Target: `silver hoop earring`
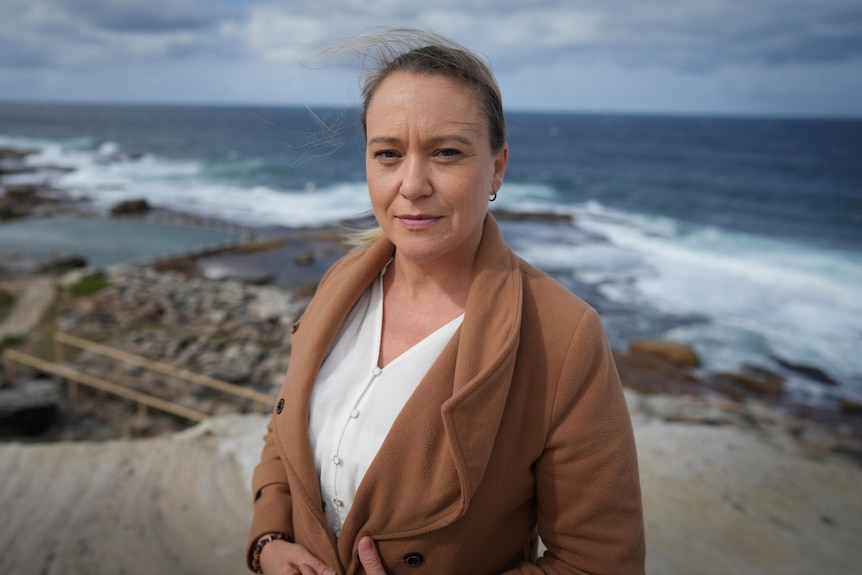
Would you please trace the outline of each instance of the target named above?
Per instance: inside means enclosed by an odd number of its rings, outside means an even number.
[[[491,202],[495,201],[497,197],[497,193],[495,192],[493,192],[489,197],[489,201]]]

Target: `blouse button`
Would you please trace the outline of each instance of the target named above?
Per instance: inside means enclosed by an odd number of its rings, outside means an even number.
[[[350,417],[355,419],[356,417],[357,419],[360,413],[358,409],[352,409],[350,413]]]
[[[333,504],[337,507],[342,507],[343,505],[343,501],[339,498],[333,498]]]
[[[281,414],[283,410],[284,404],[284,398],[280,399],[279,400],[276,406],[276,412],[277,414]]]
[[[333,456],[332,460],[335,465],[340,465],[341,461],[342,462],[341,458],[337,455],[336,455],[334,456]]]
[[[375,366],[372,371],[372,375],[377,376],[381,374],[382,373],[382,369],[379,367]]]
[[[409,552],[403,556],[403,561],[407,564],[411,566],[416,567],[420,565],[424,562],[424,557],[420,553],[414,552]]]

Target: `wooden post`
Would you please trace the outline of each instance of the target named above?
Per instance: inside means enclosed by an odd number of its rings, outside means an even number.
[[[14,363],[8,356],[4,355],[4,362],[6,375],[7,379],[10,383],[14,384],[17,377],[17,370]]]
[[[54,363],[65,363],[65,347],[63,343],[58,341],[55,337],[53,342],[54,358]]]

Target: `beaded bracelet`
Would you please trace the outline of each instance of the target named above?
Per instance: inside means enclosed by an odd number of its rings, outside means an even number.
[[[260,556],[264,546],[269,543],[275,540],[290,540],[285,534],[277,532],[272,532],[264,535],[257,539],[252,549],[252,556],[251,567],[254,572],[259,574],[263,574],[260,562]]]

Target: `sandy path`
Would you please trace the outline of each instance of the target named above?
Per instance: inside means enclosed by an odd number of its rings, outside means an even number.
[[[9,336],[19,336],[29,333],[36,327],[42,316],[54,300],[55,292],[55,279],[49,275],[26,280],[0,282],[0,288],[20,294],[8,316],[0,324],[0,340]]]
[[[0,573],[5,575],[56,574],[244,574],[243,549],[250,512],[248,486],[265,424],[264,416],[227,416],[214,419],[183,434],[144,441],[23,446],[14,444],[0,445]],[[854,572],[862,562],[862,468],[836,458],[817,463],[762,441],[749,432],[735,428],[665,423],[635,415],[647,523],[648,571],[652,575],[802,573],[840,574]]]
[[[844,461],[817,462],[786,452],[765,443],[745,431],[729,427],[715,427],[636,421],[648,547],[649,574],[774,574],[858,574],[862,560],[862,468]]]
[[[249,479],[233,454],[248,448],[259,452],[262,418],[225,417],[178,436],[141,441],[115,441],[104,443],[72,443],[38,446],[0,445],[0,502],[3,520],[0,524],[0,573],[5,575],[192,574],[238,574],[246,572],[243,556],[245,540],[250,519]],[[222,437],[230,428],[231,438]]]

